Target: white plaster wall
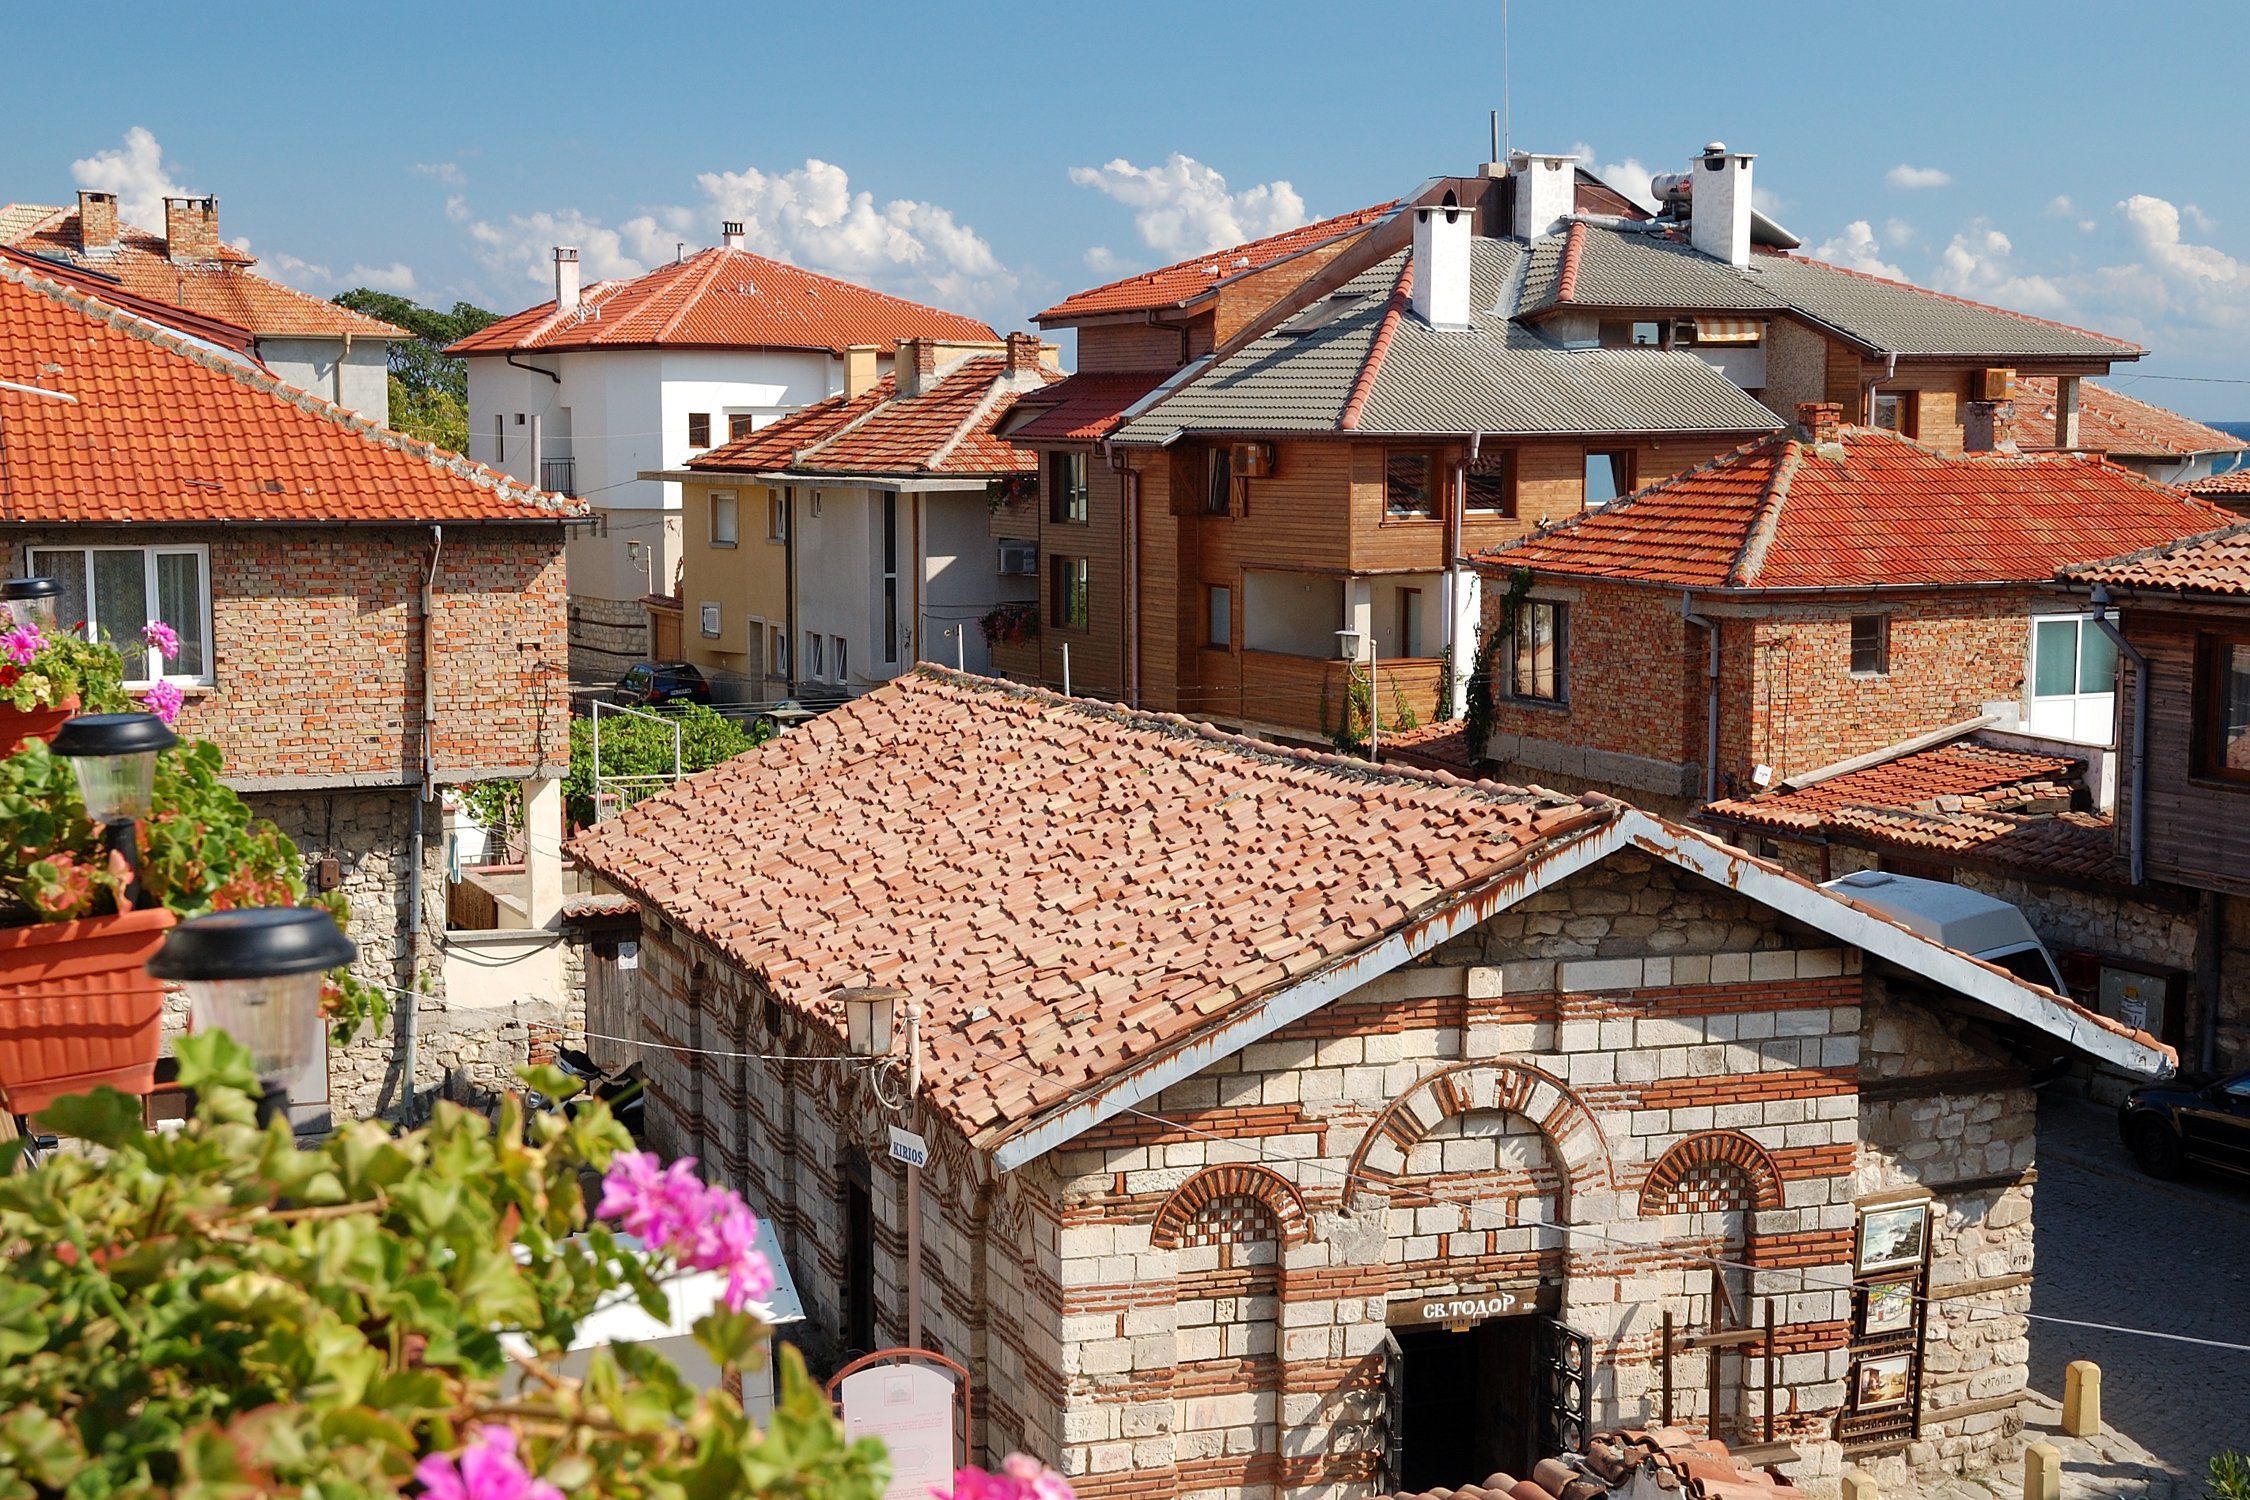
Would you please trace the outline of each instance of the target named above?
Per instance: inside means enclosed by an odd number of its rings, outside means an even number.
[[[798,681],[835,682],[834,637],[843,636],[848,642],[848,666],[854,682],[863,687],[872,664],[879,664],[873,634],[879,560],[875,530],[881,510],[865,489],[804,485],[797,487],[795,513],[797,616],[796,638],[792,643],[792,672]],[[813,677],[805,640],[815,633],[825,638],[821,676]]]
[[[1000,602],[1037,599],[1038,576],[999,576],[997,544],[991,533],[990,511],[981,487],[973,492],[937,492],[923,495],[925,576],[920,656],[950,664],[956,660],[950,640],[941,633],[950,626],[964,630],[968,671],[990,673],[990,653],[977,620]],[[898,670],[910,665],[913,652],[901,651],[907,659]]]
[[[346,355],[342,338],[263,338],[257,342],[257,353],[269,371],[281,380],[381,422],[389,423],[388,368],[388,340],[354,339]],[[341,354],[343,367],[341,386],[337,380],[337,364]]]

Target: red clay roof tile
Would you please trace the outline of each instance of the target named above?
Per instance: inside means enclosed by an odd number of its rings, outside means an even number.
[[[2083,563],[2062,569],[2059,576],[2068,579],[2136,590],[2231,596],[2250,595],[2250,523],[2238,523],[2222,530],[2096,562]]]
[[[1080,292],[1033,316],[1036,323],[1061,323],[1089,315],[1173,308],[1190,302],[1233,279],[1266,268],[1301,253],[1368,228],[1398,205],[1387,202],[1225,249],[1220,249]]]
[[[934,384],[913,397],[899,397],[895,377],[886,376],[857,398],[830,398],[689,460],[691,469],[730,472],[786,471],[827,474],[991,476],[1031,471],[1035,455],[994,435],[1022,393],[1010,387],[1003,354],[969,356],[940,371]],[[1059,374],[1041,367],[1040,380],[1059,381]]]
[[[1177,372],[1168,371],[1081,372],[1020,399],[1016,408],[1019,418],[1027,411],[1034,413],[1011,428],[1010,436],[1030,441],[1094,441],[1106,436],[1123,420],[1125,413]]]
[[[2244,440],[2089,380],[2079,381],[2080,448],[2133,458],[2170,459],[2205,453],[2237,452],[2250,447]],[[2017,381],[2015,437],[2020,448],[2030,451],[2052,448],[2057,387],[2054,377],[2022,376]]]

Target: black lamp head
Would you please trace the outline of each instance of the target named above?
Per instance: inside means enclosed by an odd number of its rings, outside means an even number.
[[[159,752],[177,745],[177,735],[152,713],[131,713],[80,715],[67,720],[56,733],[49,747],[53,754],[69,757],[103,757]]]
[[[62,586],[55,578],[46,576],[29,576],[0,580],[0,602],[15,602],[59,598]]]
[[[146,968],[156,978],[186,982],[270,978],[325,972],[349,964],[357,957],[358,947],[340,931],[330,913],[320,907],[262,907],[215,912],[188,919],[173,929]]]

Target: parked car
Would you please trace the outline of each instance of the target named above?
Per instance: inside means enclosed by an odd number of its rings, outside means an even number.
[[[2125,1144],[2143,1171],[2160,1178],[2174,1177],[2189,1162],[2250,1174],[2250,1070],[2217,1077],[2183,1078],[2137,1089],[2126,1096],[2120,1108],[2120,1130]]]
[[[688,703],[711,704],[711,687],[696,666],[684,661],[636,663],[625,672],[612,692],[612,701],[630,707],[661,707]]]
[[[1876,871],[1861,871],[1826,882],[1822,888],[1855,903],[1872,908],[1918,934],[1995,965],[2027,981],[2066,995],[2070,994],[2059,969],[2018,907],[1953,883]]]

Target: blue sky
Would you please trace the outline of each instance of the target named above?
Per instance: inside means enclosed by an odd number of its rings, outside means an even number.
[[[589,275],[626,273],[715,238],[723,216],[748,219],[754,248],[1014,326],[1069,291],[1253,235],[1392,197],[1432,174],[1474,169],[1502,91],[1499,0],[1400,7],[1314,3],[615,5],[143,6],[120,0],[94,36],[68,7],[25,8],[10,17],[11,93],[0,201],[66,202],[79,185],[115,187],[131,209],[168,191],[218,193],[226,237],[247,240],[270,274],[323,293],[364,281],[440,303],[463,297],[506,311],[540,300],[551,243],[580,243]],[[1753,152],[1767,209],[1828,258],[2138,339],[2155,352],[2120,384],[2204,419],[2250,418],[2250,209],[2240,197],[2239,13],[2222,3],[1820,6],[1747,0],[1704,6],[1515,0],[1510,26],[1511,135],[1517,148],[1574,150],[1632,187],[1714,138]]]

